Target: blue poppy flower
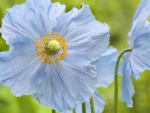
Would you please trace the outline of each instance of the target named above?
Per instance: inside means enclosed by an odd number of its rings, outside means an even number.
[[[88,5],[84,5],[80,10],[74,8],[66,14],[65,10],[65,6],[58,3],[52,3],[48,0],[26,0],[26,3],[21,5],[16,5],[12,8],[8,9],[6,15],[2,21],[2,27],[0,30],[2,36],[10,46],[10,50],[6,52],[0,52],[0,84],[8,86],[11,90],[13,94],[17,96],[28,95],[32,94],[34,98],[38,100],[42,105],[49,106],[53,109],[60,111],[66,110],[74,108],[78,104],[88,100],[94,94],[96,86],[96,73],[95,66],[90,64],[99,58],[101,53],[106,49],[109,43],[109,29],[108,25],[96,21],[90,10]]]
[[[118,53],[117,49],[113,48],[111,45],[107,50],[102,53],[100,59],[92,63],[94,66],[95,64],[98,73],[97,74],[97,88],[101,87],[105,87],[105,88],[109,86],[109,84],[113,82],[114,78],[114,68],[118,55]],[[94,111],[96,111],[93,113],[102,113],[104,109],[105,102],[104,100],[98,91],[95,91],[94,95],[93,96]],[[91,109],[89,99],[86,103],[86,113],[91,113]],[[82,113],[82,105],[80,104],[79,103],[76,107],[76,113]],[[119,65],[119,74],[121,74],[122,68],[122,60]],[[61,112],[64,113],[72,113],[71,109],[70,111]]]
[[[129,52],[125,54],[125,59],[123,69],[123,73],[122,92],[122,101],[125,102],[128,107],[132,107],[133,105],[132,97],[134,94],[135,93],[133,84],[132,83],[131,77],[134,77],[135,79],[139,79],[139,76],[144,70],[149,69],[150,69],[150,42],[150,24],[148,20],[147,19],[150,15],[150,0],[142,0],[134,16],[132,24],[131,29],[128,35],[129,35],[130,39],[128,42],[128,45],[132,48],[132,52]]]

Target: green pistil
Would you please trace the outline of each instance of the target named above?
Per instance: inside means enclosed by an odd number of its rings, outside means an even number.
[[[60,48],[60,45],[58,41],[54,40],[48,42],[44,45],[44,49],[45,49],[47,54],[52,55],[53,55],[57,54]]]

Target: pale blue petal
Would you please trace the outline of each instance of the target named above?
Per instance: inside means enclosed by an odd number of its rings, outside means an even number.
[[[133,21],[133,26],[132,24],[131,30],[128,35],[129,35],[130,39],[128,43],[130,47],[132,47],[133,49],[134,45],[134,41],[138,36],[139,38],[138,34],[139,35],[147,29],[148,29],[149,25],[149,21],[148,23],[147,19],[150,14],[149,9],[150,11],[150,5],[147,5],[147,8],[146,5],[144,9],[143,7],[143,11],[142,9],[141,13],[136,20]]]
[[[102,97],[99,93],[100,92],[96,91],[93,97],[94,105],[94,107],[95,113],[102,113],[104,109],[105,103],[104,99]]]
[[[38,86],[42,81],[42,80],[45,76],[44,77],[45,73],[45,66],[41,65],[42,64],[38,61],[40,60],[36,60],[36,61],[29,63],[28,64],[26,67],[21,67],[17,70],[19,71],[14,74],[16,75],[12,75],[10,78],[4,79],[3,80],[1,83],[2,85],[6,85],[6,86],[10,87],[11,91],[15,96],[30,95],[37,92],[38,88]]]
[[[147,19],[150,14],[149,9],[150,11],[150,5],[149,7],[150,3],[149,5],[145,6],[141,12],[140,16],[135,20],[138,21],[133,24],[135,24],[133,28],[130,32],[131,36],[130,35],[131,39],[130,41],[131,47],[133,44],[133,48],[132,53],[130,57],[130,63],[132,71],[132,76],[134,76],[137,80],[139,77],[140,73],[141,73],[146,69],[150,69],[150,57],[149,59],[150,51],[150,47],[149,43],[150,39],[149,36],[150,38],[150,26],[148,21],[147,20]],[[144,0],[143,1],[144,3]]]
[[[43,81],[39,87],[39,89],[37,93],[34,97],[38,99],[41,104],[49,106],[53,109],[55,109],[58,111],[62,111],[72,109],[78,104],[82,102],[87,101],[91,97],[95,90],[96,86],[96,77],[95,79],[96,74],[95,70],[93,70],[92,66],[88,66],[81,68],[73,66],[63,61],[59,62],[61,63],[57,63],[52,65],[47,65],[46,71],[47,75],[47,77]]]
[[[96,91],[93,96],[94,111],[96,111],[93,113],[102,113],[104,109],[105,102],[103,98],[101,96],[98,91]],[[86,113],[91,113],[90,101],[87,101],[86,104]],[[76,111],[76,113],[82,113],[82,104],[78,104],[75,109]],[[69,110],[65,111],[60,113],[72,113],[72,110],[69,111]]]
[[[53,29],[57,26],[56,19],[58,16],[65,12],[65,6],[58,3],[56,3],[49,5],[45,3],[46,4],[41,4],[41,6],[37,5],[30,7],[28,5],[24,4],[20,5],[16,5],[8,10],[6,15],[3,20],[3,24],[1,30],[2,36],[6,41],[8,44],[12,44],[11,42],[17,38],[15,37],[19,37],[32,38],[30,39],[35,40],[38,38],[43,38],[43,36],[48,35],[48,33],[53,31]]]
[[[114,78],[114,69],[116,61],[118,56],[118,52],[117,49],[116,49],[111,46],[102,53],[100,59],[96,61],[91,65],[95,65],[98,73],[97,80],[97,87],[108,87],[109,84],[113,82]],[[122,72],[122,64],[123,66],[122,62],[120,62],[119,69],[118,68],[119,74]]]
[[[146,5],[149,0],[141,0],[141,2],[136,11],[134,16],[133,21],[137,19],[141,13],[143,9],[144,9]]]
[[[44,68],[41,64],[39,60],[36,60],[38,59],[34,57],[35,53],[35,47],[34,47],[32,42],[28,41],[23,43],[19,43],[19,41],[15,46],[11,47],[11,49],[7,52],[1,52],[0,55],[0,83],[1,85],[5,85],[10,87],[12,93],[17,96],[25,95],[35,93],[38,87],[37,86],[42,80],[45,68],[44,70]]]
[[[52,4],[51,3],[51,0],[26,0],[26,4],[33,7],[34,6],[48,5]]]
[[[76,109],[76,113],[82,113],[82,104],[78,104],[75,109]]]
[[[25,42],[19,43],[19,42],[15,45],[14,46],[10,46],[10,50],[6,52],[0,52],[0,74],[1,72],[0,77],[1,75],[0,79],[2,80],[2,75],[8,73],[14,74],[12,72],[12,71],[17,72],[16,68],[17,69],[21,68],[20,67],[28,65],[28,63],[34,59],[35,58],[34,56],[36,53],[35,46],[34,48],[33,42],[27,41]],[[10,74],[9,76],[11,76]],[[6,77],[5,75],[4,77]]]
[[[95,113],[102,113],[104,109],[105,102],[103,98],[101,96],[98,91],[96,91],[93,96],[94,112]],[[86,113],[91,113],[91,111],[90,102],[86,102]],[[78,113],[78,112],[77,111],[77,113]]]
[[[98,59],[99,59],[100,55],[107,47],[109,43],[109,28],[107,24],[103,24],[95,20],[95,18],[92,14],[89,8],[89,6],[85,5],[79,10],[75,8],[69,12],[57,18],[58,25],[57,28],[60,34],[65,38],[66,38],[68,46],[68,55],[67,59],[65,59],[67,62],[72,63],[75,65],[76,65],[80,64],[80,65],[84,65],[83,61],[84,63],[85,61],[85,65],[90,63]],[[85,59],[79,60],[78,60],[74,58],[76,62],[73,62],[71,59],[73,55],[78,56],[83,58]],[[81,61],[81,64],[80,63]]]
[[[82,104],[80,104],[82,103],[78,104],[75,108],[76,113],[82,113]],[[67,110],[62,112],[60,113],[73,113],[72,110]]]
[[[127,56],[131,54],[129,53],[127,53],[126,56],[125,63],[123,69],[124,69],[123,72],[122,89],[122,101],[126,103],[127,107],[132,107],[133,105],[132,96],[133,98],[134,93],[135,93],[133,84],[132,83],[131,75],[132,71],[131,73],[131,67],[129,61],[130,60],[126,58],[129,58]]]
[[[69,51],[68,49],[67,54],[67,56],[64,60],[67,62],[76,66],[81,66],[79,67],[85,66],[90,64],[92,62],[90,60],[86,58],[86,54],[84,57],[78,53],[74,54],[76,53],[73,51]]]
[[[73,113],[72,110],[67,110],[63,112],[59,112],[62,113]],[[82,109],[82,108],[81,107],[81,109]],[[77,112],[76,111],[76,113],[77,113]],[[81,113],[82,113],[82,112],[81,111]]]
[[[135,69],[132,69],[133,73],[136,73],[133,75],[138,75],[144,71],[146,69],[150,69],[150,46],[149,41],[150,43],[150,26],[148,29],[144,31],[138,36],[134,42],[134,48],[132,52],[132,55],[130,59],[131,63],[131,67]]]
[[[91,113],[90,101],[89,101],[85,103],[86,107],[86,113]]]

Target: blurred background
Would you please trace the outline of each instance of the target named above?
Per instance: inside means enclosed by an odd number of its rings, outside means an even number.
[[[97,20],[101,22],[106,23],[110,26],[110,35],[111,33],[110,41],[110,45],[112,45],[118,49],[120,51],[128,47],[126,43],[129,39],[127,35],[130,30],[131,22],[137,7],[140,2],[140,0],[52,0],[52,2],[60,2],[61,4],[65,4],[67,8],[66,10],[68,11],[72,9],[74,7],[80,8],[81,4],[81,3],[85,3],[89,4],[90,7]],[[51,111],[49,107],[45,107],[41,105],[35,100],[30,96],[15,97],[13,96],[8,88],[4,86],[0,86],[0,113],[51,113]],[[134,107],[129,109],[130,108],[126,108],[125,103],[121,103],[121,77],[119,77],[119,104],[118,113],[150,113],[150,71],[145,71],[145,72],[141,74],[141,79],[139,80],[134,80],[133,78],[133,83],[135,87],[136,92],[133,98],[134,102]],[[113,96],[114,98],[113,91],[113,83],[112,83],[109,88],[105,89],[106,88],[99,88],[99,91],[102,95],[106,101],[106,105],[105,108],[104,113],[113,113]],[[25,0],[0,0],[0,26],[2,25],[1,21],[4,16],[6,13],[6,9],[11,7],[15,4],[20,4],[25,2]],[[0,51],[5,51],[9,49],[9,47],[1,37],[0,39]]]

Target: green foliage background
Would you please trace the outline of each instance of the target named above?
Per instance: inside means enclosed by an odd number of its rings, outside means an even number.
[[[91,9],[97,20],[101,22],[106,22],[110,27],[110,35],[111,33],[110,41],[110,45],[112,45],[117,48],[118,48],[119,51],[128,47],[126,43],[129,39],[127,35],[130,29],[131,23],[136,9],[140,1],[141,0],[52,0],[52,2],[59,2],[66,5],[66,11],[70,10],[74,7],[78,7],[79,9],[82,2],[89,4]],[[51,113],[51,111],[49,107],[45,107],[41,105],[35,100],[30,96],[14,97],[10,92],[9,88],[2,86],[0,86],[0,113]],[[141,75],[141,79],[137,81],[133,79],[133,83],[135,87],[136,92],[133,98],[134,102],[134,107],[130,109],[126,108],[125,104],[121,102],[121,77],[118,78],[120,79],[119,86],[119,104],[118,113],[150,113],[150,71],[146,71]],[[105,89],[106,88],[99,88],[99,90],[106,101],[106,105],[105,108],[104,113],[113,113],[113,83],[112,83],[109,88]],[[4,16],[6,13],[6,9],[11,7],[15,4],[25,3],[25,0],[0,0],[0,26],[2,25],[1,21]],[[9,47],[1,37],[0,39],[0,51],[5,51],[9,49]]]

